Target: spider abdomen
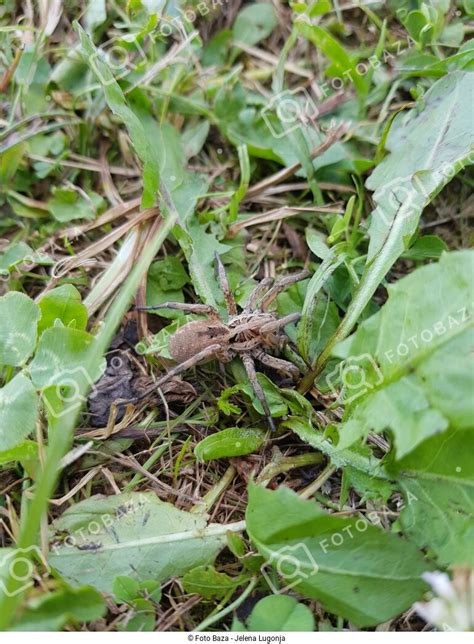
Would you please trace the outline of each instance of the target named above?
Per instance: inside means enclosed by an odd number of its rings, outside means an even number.
[[[229,332],[227,327],[223,324],[219,322],[211,322],[204,320],[196,320],[187,323],[176,331],[169,340],[169,350],[172,357],[176,362],[181,363],[195,356],[201,351],[214,344],[220,344],[223,348],[227,346],[229,337]]]

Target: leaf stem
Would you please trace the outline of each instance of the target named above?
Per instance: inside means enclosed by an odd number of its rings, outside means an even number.
[[[201,632],[205,630],[213,624],[219,621],[226,616],[243,603],[253,590],[257,584],[258,578],[254,577],[243,592],[236,600],[220,611],[210,616],[201,622],[195,630],[195,632]]]

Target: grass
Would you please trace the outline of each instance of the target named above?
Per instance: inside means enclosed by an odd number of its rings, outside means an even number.
[[[150,14],[141,3],[78,1],[36,6],[6,2],[0,13],[0,233],[0,315],[0,397],[0,627],[81,631],[338,630],[389,623],[388,630],[432,630],[454,618],[413,610],[414,602],[431,598],[420,574],[431,567],[447,573],[461,588],[459,568],[471,566],[462,539],[464,518],[434,489],[437,506],[457,532],[448,555],[424,505],[410,530],[406,507],[411,481],[422,477],[408,457],[423,462],[438,434],[469,444],[461,388],[451,415],[452,382],[469,381],[459,347],[449,350],[458,360],[434,396],[424,383],[409,380],[440,345],[429,341],[426,352],[388,372],[374,346],[374,320],[404,319],[396,303],[397,288],[415,293],[417,275],[432,265],[436,287],[469,305],[459,266],[472,242],[472,125],[469,114],[472,17],[467,2],[452,3],[447,9],[392,3],[229,3],[203,8],[203,3],[168,3],[165,15]],[[277,298],[275,315],[301,314],[301,321],[285,328],[290,340],[282,355],[301,370],[297,383],[262,367],[259,376],[278,430],[271,434],[240,362],[201,364],[141,401],[136,398],[172,366],[167,343],[178,327],[193,318],[177,310],[147,314],[136,309],[168,301],[203,302],[224,310],[213,261],[216,252],[221,257],[240,307],[258,282],[308,268],[312,278],[290,287]],[[280,553],[302,545],[321,555],[320,572],[337,569],[358,550],[362,564],[360,605],[352,601],[353,588],[343,582],[327,597],[314,570],[307,587],[288,585]],[[113,518],[124,550],[122,570],[103,567],[103,580],[91,581],[72,557],[102,547],[110,535],[106,524],[68,551],[66,540],[100,510]],[[383,565],[371,572],[375,586],[363,586],[365,571],[371,569],[371,549],[412,562],[403,591],[393,586],[393,607],[382,620],[376,596],[395,581]],[[149,510],[158,532],[150,537],[170,566],[151,568],[127,543],[141,535],[142,492],[164,502]],[[346,537],[341,555],[327,564],[321,535],[336,536],[361,519],[369,529],[358,545]],[[358,375],[367,383],[360,400],[344,399],[355,387],[345,363],[370,356]],[[112,503],[119,494],[131,494],[130,524]],[[434,293],[439,321],[453,315],[450,302]],[[390,402],[364,415],[364,408],[381,390]],[[431,300],[417,312],[404,311],[406,326],[432,308]],[[13,568],[34,561],[28,584]],[[463,464],[452,486],[471,486]],[[389,386],[409,383],[411,393],[393,394]],[[416,531],[426,516],[427,541]],[[64,610],[64,601],[88,608]],[[353,345],[340,343],[356,330]],[[455,499],[461,487],[444,490]],[[64,560],[50,558],[56,546]],[[285,523],[294,506],[295,524]],[[443,444],[448,463],[454,454]],[[433,468],[433,481],[445,474]],[[178,549],[189,540],[186,556]],[[467,600],[460,589],[458,606]]]

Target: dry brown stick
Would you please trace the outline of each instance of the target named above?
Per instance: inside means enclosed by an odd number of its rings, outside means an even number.
[[[174,488],[164,482],[147,470],[132,456],[118,457],[114,456],[110,456],[111,459],[125,467],[135,470],[148,479],[158,488],[163,492],[191,502],[194,504],[199,504],[204,505],[204,501]]]
[[[247,201],[258,195],[269,188],[281,183],[294,175],[301,167],[301,163],[297,162],[291,166],[283,169],[252,186],[247,192],[243,201]],[[343,123],[328,132],[326,139],[319,145],[313,149],[310,156],[312,160],[319,156],[332,146],[334,142],[343,136],[347,130],[347,124]]]
[[[109,233],[95,242],[94,242],[75,255],[62,261],[62,268],[61,272],[56,274],[56,278],[63,277],[65,273],[82,264],[88,259],[96,256],[107,248],[113,245],[116,241],[122,237],[132,228],[148,219],[157,217],[160,212],[158,208],[154,207],[142,211],[133,219],[127,221],[115,228]]]
[[[283,207],[275,209],[249,217],[247,219],[237,222],[228,228],[227,237],[233,237],[241,230],[248,227],[280,220],[304,213],[313,213],[317,212],[326,213],[334,213],[339,214],[343,212],[342,208],[337,205],[331,205],[304,207]]]
[[[18,65],[24,49],[24,45],[21,45],[16,51],[13,61],[5,71],[0,81],[0,93],[4,93],[7,89],[11,79]]]
[[[155,628],[155,631],[168,632],[175,622],[182,618],[184,614],[193,608],[195,605],[200,603],[202,599],[200,595],[193,594],[187,599],[177,608],[175,606],[171,606],[162,616],[159,620]]]

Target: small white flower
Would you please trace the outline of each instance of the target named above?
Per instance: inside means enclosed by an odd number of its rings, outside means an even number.
[[[414,607],[418,614],[428,623],[443,631],[470,631],[474,629],[474,576],[473,571],[469,570],[458,569],[453,572],[452,582],[447,574],[439,572],[431,572],[423,574],[423,579],[429,583],[437,596],[427,602],[416,602]]]

